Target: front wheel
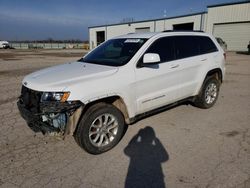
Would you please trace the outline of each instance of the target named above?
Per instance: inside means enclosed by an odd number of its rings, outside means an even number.
[[[213,106],[216,102],[218,98],[219,93],[220,83],[215,77],[210,77],[205,80],[200,92],[198,96],[196,96],[194,103],[194,105],[200,108],[207,109]]]
[[[115,107],[109,104],[101,103],[90,107],[83,116],[78,126],[75,136],[77,143],[84,149],[88,152],[92,154],[99,154],[107,151],[114,147],[120,140],[123,135],[125,126],[124,118],[122,113]]]

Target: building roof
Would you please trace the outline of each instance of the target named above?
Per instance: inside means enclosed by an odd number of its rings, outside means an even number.
[[[176,16],[161,18],[155,19],[143,20],[131,22],[121,23],[109,24],[105,25],[101,25],[88,27],[89,29],[92,28],[101,27],[114,26],[118,25],[131,24],[137,23],[148,22],[162,20],[172,19],[184,17],[199,15],[208,13],[206,12],[198,12],[196,13],[188,14]]]
[[[218,7],[222,6],[235,5],[239,4],[250,3],[250,0],[246,0],[244,1],[238,1],[234,2],[236,1],[232,2],[225,3],[210,5],[206,7],[208,8]]]
[[[200,12],[189,14],[182,15],[169,17],[154,19],[143,20],[131,22],[119,23],[111,24],[101,25],[87,27],[90,29],[92,28],[103,27],[112,26],[128,24],[140,23],[145,22],[149,22],[163,20],[174,19],[184,17],[199,15],[205,14],[208,12],[206,11],[202,12]],[[250,0],[244,0],[246,1],[231,2],[219,4],[209,5],[208,4],[207,8],[219,7],[222,6],[235,5],[239,4],[250,3]]]

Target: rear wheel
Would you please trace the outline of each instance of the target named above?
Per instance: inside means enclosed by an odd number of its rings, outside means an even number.
[[[101,103],[93,106],[89,108],[83,116],[78,126],[75,136],[75,138],[79,145],[88,152],[92,154],[99,154],[107,151],[114,147],[120,140],[123,135],[125,126],[124,118],[122,113],[115,107],[109,104]]]
[[[194,103],[197,107],[205,109],[212,107],[216,102],[219,94],[220,82],[214,77],[208,77],[204,82],[204,83],[198,96],[196,96]]]

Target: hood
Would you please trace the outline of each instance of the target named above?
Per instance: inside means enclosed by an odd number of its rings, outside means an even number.
[[[91,80],[105,77],[115,73],[119,69],[116,67],[106,66],[102,65],[92,64],[81,62],[72,62],[66,64],[55,66],[37,71],[26,76],[23,80],[23,85],[31,89],[38,91],[64,91],[68,86],[76,84],[80,82],[90,81]]]

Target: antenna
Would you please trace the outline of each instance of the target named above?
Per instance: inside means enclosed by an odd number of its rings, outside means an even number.
[[[167,11],[168,10],[164,9],[164,17],[167,17]]]

